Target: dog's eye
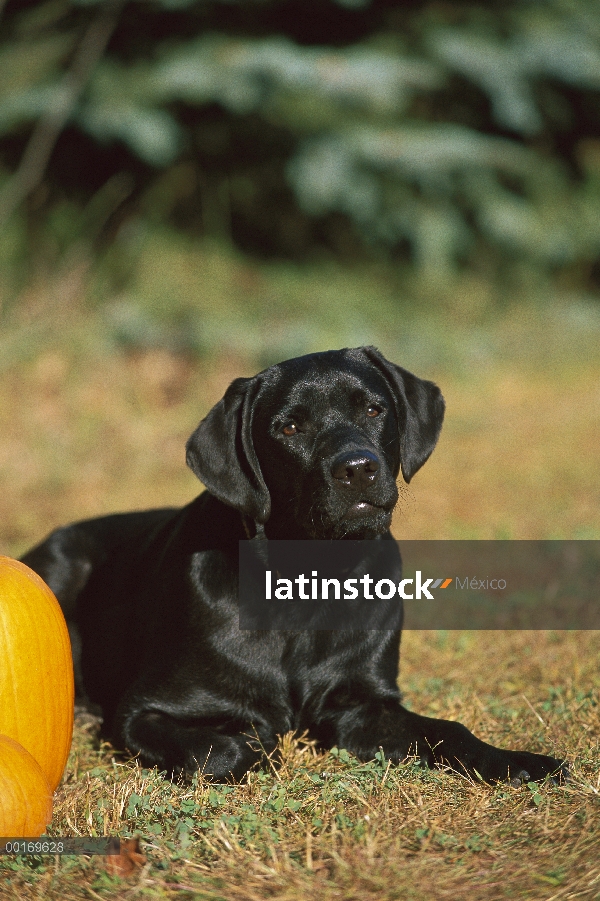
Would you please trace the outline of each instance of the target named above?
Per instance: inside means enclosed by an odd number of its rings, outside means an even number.
[[[379,416],[381,412],[381,408],[375,405],[370,405],[367,409],[367,416],[373,418]]]
[[[285,425],[282,429],[283,434],[287,436],[291,436],[296,434],[298,430],[296,424],[291,422]]]

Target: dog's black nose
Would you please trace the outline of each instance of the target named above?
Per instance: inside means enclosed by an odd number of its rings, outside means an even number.
[[[358,488],[366,487],[374,482],[377,477],[380,464],[376,455],[368,451],[362,450],[355,453],[346,453],[337,457],[330,468],[333,478],[347,485]]]

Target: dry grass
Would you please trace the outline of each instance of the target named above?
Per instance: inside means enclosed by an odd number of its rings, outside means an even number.
[[[422,713],[458,719],[492,743],[564,755],[573,763],[573,781],[566,787],[491,787],[420,769],[413,763],[391,768],[384,759],[363,766],[343,753],[318,755],[310,743],[283,737],[280,763],[251,774],[241,786],[210,786],[201,779],[177,786],[98,745],[94,722],[79,717],[71,757],[56,799],[52,833],[140,835],[147,862],[126,879],[111,875],[103,858],[0,859],[0,898],[63,901],[99,898],[297,899],[338,900],[530,897],[534,899],[600,898],[599,633],[407,633],[403,639],[402,682],[408,705]],[[67,293],[48,316],[31,298],[0,336],[2,387],[0,394],[0,552],[17,555],[59,523],[114,510],[186,503],[199,487],[184,465],[185,438],[233,377],[255,371],[255,360],[231,352],[203,362],[162,348],[123,351],[110,342],[98,319]],[[550,356],[542,364],[496,356],[481,367],[454,367],[439,360],[417,371],[440,381],[448,402],[448,418],[438,450],[405,493],[394,526],[399,538],[599,538],[600,502],[598,483],[600,398],[598,352],[578,354],[574,343],[572,353]],[[469,340],[457,325],[452,341]],[[506,323],[489,327],[500,335]]]
[[[600,368],[596,360],[583,358],[578,372],[566,374],[559,368],[535,372],[500,365],[477,376],[477,392],[470,381],[439,376],[447,402],[447,420],[431,464],[424,467],[410,486],[418,500],[405,516],[396,517],[397,538],[468,538],[487,539],[596,538],[600,536],[600,481],[595,475],[600,452]]]
[[[54,833],[140,835],[147,863],[125,881],[109,874],[103,858],[36,859],[7,870],[3,899],[129,897],[237,899],[310,897],[318,899],[433,898],[456,897],[558,899],[600,896],[599,841],[598,658],[600,639],[596,633],[512,633],[501,636],[492,633],[408,634],[404,650],[404,674],[408,703],[429,714],[459,717],[483,737],[502,744],[563,753],[573,761],[573,781],[566,787],[490,787],[445,774],[420,770],[414,763],[392,768],[384,759],[363,766],[345,754],[317,754],[311,744],[283,737],[280,764],[251,774],[241,786],[211,786],[200,779],[179,786],[116,756],[107,745],[94,750],[94,725],[80,719],[67,772],[57,795],[53,829]],[[489,672],[498,672],[497,682],[489,683]]]

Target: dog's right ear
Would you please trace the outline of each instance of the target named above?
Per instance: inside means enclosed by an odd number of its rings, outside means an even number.
[[[270,496],[259,466],[252,439],[252,421],[255,404],[261,385],[258,376],[250,379],[238,378],[229,387],[223,397],[201,422],[188,441],[186,447],[186,461],[194,473],[211,493],[226,504],[253,518],[257,523],[264,524],[270,516]]]
[[[434,383],[421,379],[399,366],[389,361],[374,347],[365,347],[361,350],[373,364],[382,372],[389,384],[395,401],[400,431],[400,460],[403,477],[407,483],[426,461],[434,449],[441,429],[444,416],[445,403],[440,390]]]

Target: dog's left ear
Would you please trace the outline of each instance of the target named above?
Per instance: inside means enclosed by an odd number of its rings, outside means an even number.
[[[256,523],[264,524],[269,517],[271,507],[270,496],[259,466],[252,439],[252,421],[255,404],[261,385],[259,376],[250,379],[242,378],[234,380],[223,397],[201,422],[188,441],[186,447],[186,461],[194,473],[211,493],[228,505],[251,517]]]
[[[363,351],[367,357],[384,375],[391,389],[395,400],[400,430],[400,462],[403,476],[406,484],[426,461],[436,445],[443,421],[445,405],[440,389],[432,382],[421,379],[399,366],[390,362],[374,347],[364,347]]]

